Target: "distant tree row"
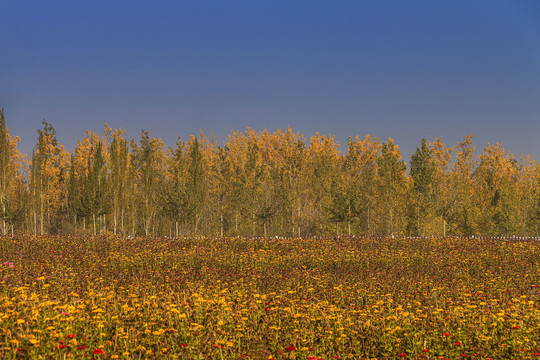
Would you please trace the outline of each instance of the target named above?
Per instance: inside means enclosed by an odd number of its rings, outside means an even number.
[[[304,136],[291,130],[232,132],[222,145],[201,133],[184,141],[179,138],[174,148],[166,148],[163,142],[143,130],[138,141],[126,139],[124,130],[111,129],[107,124],[101,136],[88,130],[71,155],[58,143],[54,127],[43,120],[31,157],[21,154],[16,147],[19,139],[9,133],[2,109],[0,117],[0,230],[4,235],[14,231],[25,231],[37,234],[75,232],[110,233],[129,235],[284,235],[304,236],[335,233],[377,235],[538,235],[540,231],[540,166],[528,156],[517,158],[498,144],[490,144],[477,154],[472,135],[467,134],[460,143],[449,148],[439,137],[431,141],[422,140],[409,162],[409,172],[393,139],[382,142],[368,135],[364,138],[349,138],[346,151],[341,152],[334,136],[314,135],[307,141]]]

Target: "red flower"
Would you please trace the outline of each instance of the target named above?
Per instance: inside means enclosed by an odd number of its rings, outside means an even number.
[[[461,346],[462,344],[462,343],[458,341],[456,342],[455,343],[456,346]]]
[[[516,325],[517,326],[513,326],[513,329],[519,329],[520,327]]]
[[[68,339],[72,339],[76,337],[76,335],[72,334],[68,334],[67,337]]]
[[[78,346],[77,349],[77,350],[81,350],[86,349],[86,346],[84,345],[80,345],[82,346]]]
[[[57,346],[58,349],[62,349],[66,348],[66,345],[62,344],[61,344]]]
[[[451,336],[451,334],[446,332],[443,334],[445,337]]]
[[[95,349],[93,352],[93,354],[102,354],[105,352],[101,349]]]
[[[405,353],[401,353],[397,355],[400,357],[405,357],[408,355]]]
[[[421,350],[425,353],[426,353],[430,350],[426,349]]]
[[[293,345],[288,347],[285,349],[289,352],[297,350],[295,346]]]
[[[21,348],[17,348],[16,351],[16,352],[20,352],[22,349]]]

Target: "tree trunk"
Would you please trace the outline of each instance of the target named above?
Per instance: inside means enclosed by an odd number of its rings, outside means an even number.
[[[43,235],[44,233],[44,219],[43,208],[43,204],[41,201],[40,210],[40,235]]]
[[[255,236],[255,215],[256,214],[252,213],[252,236]]]
[[[40,235],[43,235],[44,231],[43,230],[43,222],[44,218],[43,209],[43,189],[42,178],[40,175]]]
[[[220,235],[223,239],[224,230],[223,213],[222,211],[220,214]]]
[[[350,220],[352,215],[351,206],[351,201],[349,198],[348,205],[348,234],[350,237],[351,233],[351,222]]]
[[[443,237],[446,237],[446,222],[444,218],[443,219]]]
[[[372,234],[371,233],[370,224],[370,207],[368,207],[367,214],[368,220],[367,218],[368,222],[368,235]]]
[[[136,227],[135,220],[135,213],[133,210],[132,215],[132,234],[134,237],[135,233],[135,229]]]
[[[116,209],[115,212],[113,214],[113,226],[114,230],[113,231],[116,236],[117,232],[117,218]]]

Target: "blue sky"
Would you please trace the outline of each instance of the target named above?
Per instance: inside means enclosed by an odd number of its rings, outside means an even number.
[[[289,126],[309,137],[317,132],[334,134],[343,145],[348,136],[371,134],[382,139],[393,136],[407,160],[422,138],[441,136],[448,144],[454,144],[467,132],[475,134],[475,142],[479,147],[498,141],[515,153],[530,153],[540,161],[540,2],[535,0],[437,1],[430,0],[330,1],[257,0],[235,1],[138,1],[108,0],[80,1],[20,1],[0,2],[0,106],[5,108],[7,121],[12,133],[22,138],[21,149],[29,153],[35,142],[40,121],[44,118],[56,128],[60,142],[72,151],[87,129],[101,131],[106,121],[114,128],[124,127],[133,138],[144,128],[173,147],[178,135],[184,138],[200,129],[222,141],[232,130],[285,128]]]

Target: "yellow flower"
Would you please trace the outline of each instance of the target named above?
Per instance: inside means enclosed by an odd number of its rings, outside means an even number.
[[[23,319],[19,319],[15,322],[18,324],[24,324],[25,322],[25,320]]]

